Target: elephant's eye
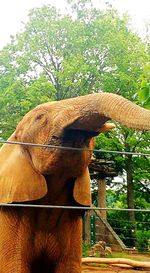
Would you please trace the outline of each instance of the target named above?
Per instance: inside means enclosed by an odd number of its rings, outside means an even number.
[[[40,126],[44,127],[49,123],[47,113],[46,113],[43,111],[42,111],[38,113],[37,114],[34,119],[34,122],[35,126],[42,127]]]
[[[35,121],[38,121],[42,119],[45,114],[46,113],[41,113],[39,114],[35,117]]]

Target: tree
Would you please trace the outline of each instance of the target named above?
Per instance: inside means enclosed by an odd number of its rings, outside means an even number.
[[[30,12],[29,17],[29,21],[24,32],[17,36],[17,49],[22,55],[17,57],[17,63],[24,79],[27,80],[27,75],[32,73],[34,78],[38,78],[38,71],[42,71],[52,85],[55,91],[55,99],[58,100],[68,97],[75,96],[88,91],[88,84],[90,87],[90,79],[88,83],[87,78],[88,76],[89,64],[86,63],[83,56],[85,33],[85,26],[82,22],[74,21],[69,15],[61,16],[55,8],[48,6],[44,6],[40,9],[35,9]]]
[[[55,99],[59,100],[66,97],[70,97],[88,93],[102,88],[110,92],[125,93],[126,97],[130,97],[133,92],[138,86],[137,80],[141,73],[143,64],[145,63],[147,56],[143,45],[139,38],[128,29],[128,19],[125,15],[121,20],[115,10],[111,9],[104,11],[82,9],[82,14],[75,19],[70,15],[61,15],[54,7],[48,6],[44,6],[41,8],[32,9],[29,15],[29,20],[25,27],[25,31],[17,35],[16,44],[16,66],[21,78],[25,81],[29,81],[33,78],[37,79],[42,71],[49,81],[53,86],[55,91]]]

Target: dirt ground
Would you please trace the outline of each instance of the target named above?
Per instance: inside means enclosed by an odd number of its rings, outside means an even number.
[[[150,268],[144,268],[146,269],[138,268],[134,269],[132,268],[128,268],[115,266],[103,265],[98,266],[100,267],[84,266],[82,268],[82,273],[150,273]],[[130,260],[131,259],[138,261],[150,262],[150,255],[145,255],[133,254],[130,256]]]

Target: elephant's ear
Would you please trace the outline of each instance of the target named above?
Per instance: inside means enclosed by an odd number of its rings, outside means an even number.
[[[74,190],[73,194],[75,201],[84,206],[90,206],[91,204],[91,199],[90,182],[90,177],[88,167],[87,167],[83,174],[75,180]]]
[[[47,192],[47,187],[45,179],[41,174],[36,171],[32,165],[31,160],[29,156],[23,147],[18,145],[6,144],[0,149],[0,203],[7,203],[27,201],[35,200],[43,197]]]

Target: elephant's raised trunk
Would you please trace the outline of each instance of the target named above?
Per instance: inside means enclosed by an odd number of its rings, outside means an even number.
[[[116,121],[128,127],[139,130],[145,130],[150,131],[150,111],[143,108],[118,95],[110,93],[104,93],[100,92],[102,93],[97,93],[66,100],[65,105],[72,107],[74,109],[72,113],[74,115],[76,115],[76,117],[69,127],[76,128],[82,128],[86,130],[96,130],[100,128],[107,120],[111,120]],[[76,114],[78,111],[78,115]]]
[[[139,106],[120,96],[113,94],[104,93],[100,94],[98,101],[99,102],[97,107],[98,107],[100,113],[103,113],[106,117],[110,118],[114,121],[116,121],[128,127],[139,130],[150,130],[150,111],[143,108]]]

